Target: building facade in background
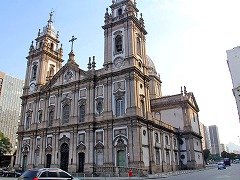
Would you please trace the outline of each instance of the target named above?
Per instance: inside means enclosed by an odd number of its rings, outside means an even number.
[[[224,144],[220,144],[220,156],[223,151],[230,153],[229,152],[229,151],[228,147]]]
[[[205,128],[204,124],[200,122],[200,130],[202,138],[202,146],[203,150],[207,149],[207,145],[206,138]]]
[[[129,167],[134,171],[149,172],[163,172],[186,168],[201,168],[203,164],[201,137],[199,126],[199,109],[193,93],[187,92],[185,87],[179,94],[171,96],[162,96],[161,87],[162,83],[152,60],[146,53],[146,37],[147,33],[142,15],[139,16],[135,0],[112,0],[110,13],[106,8],[103,27],[104,33],[104,57],[103,68],[96,69],[95,57],[89,58],[86,71],[79,68],[74,56],[73,47],[65,65],[61,66],[63,62],[62,56],[63,50],[59,40],[59,35],[54,31],[51,12],[47,25],[37,34],[36,43],[32,42],[27,60],[27,66],[24,90],[22,98],[22,107],[21,120],[18,131],[18,149],[16,166],[21,166],[25,169],[35,167],[58,167],[64,170],[74,172],[92,172],[100,174],[107,171],[115,173],[126,172]],[[76,38],[72,37],[70,41],[72,44]]]
[[[231,76],[233,87],[233,93],[235,98],[238,111],[239,119],[240,121],[240,77],[239,73],[240,61],[240,46],[238,46],[226,51],[227,53],[227,62],[228,66]]]
[[[20,97],[22,96],[24,81],[4,73],[5,72],[0,72],[0,131],[4,133],[4,137],[5,136],[9,138],[13,148],[11,154],[15,153],[16,147],[16,142],[17,138],[16,133],[18,128],[18,124],[20,120],[21,106],[21,101]]]
[[[218,154],[221,155],[220,152],[221,154],[220,149],[220,142],[218,128],[216,125],[213,125],[208,127],[209,131],[210,138],[211,148],[210,150],[211,154],[216,154],[214,155]]]

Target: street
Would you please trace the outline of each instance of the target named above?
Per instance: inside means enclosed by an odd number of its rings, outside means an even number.
[[[240,164],[232,164],[231,166],[226,168],[227,169],[219,170],[216,168],[203,171],[199,171],[192,173],[175,176],[165,178],[165,179],[178,180],[194,179],[195,180],[216,180],[220,179],[225,180],[239,180],[240,178]]]
[[[220,180],[218,179],[227,180],[239,180],[240,178],[240,164],[232,164],[232,166],[228,167],[227,168],[222,170],[218,170],[217,167],[212,169],[205,170],[199,171],[194,171],[191,173],[184,174],[166,177],[158,178],[145,178],[146,179],[160,179],[179,180],[184,180],[188,179],[199,180]],[[106,177],[108,178],[101,177],[95,178],[97,177],[93,178],[85,178],[88,179],[101,180],[105,179],[110,180],[115,180],[119,179],[123,180],[128,179],[135,179],[133,180],[139,179],[136,177],[131,178],[125,177]],[[0,180],[17,180],[17,178],[11,177],[1,177],[0,175]],[[81,178],[75,178],[78,179],[83,179]],[[140,179],[145,179],[143,178],[139,178]]]

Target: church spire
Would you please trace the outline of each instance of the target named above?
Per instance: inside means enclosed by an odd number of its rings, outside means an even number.
[[[37,36],[37,38],[35,39],[36,43],[32,42],[30,47],[28,57],[27,55],[28,63],[28,67],[26,77],[26,81],[25,83],[26,89],[29,89],[29,92],[34,92],[40,90],[40,87],[47,83],[47,81],[51,79],[59,70],[62,66],[63,58],[62,60],[63,52],[62,44],[59,49],[59,32],[55,33],[55,31],[53,25],[53,11],[51,11],[49,15],[50,15],[46,26],[44,26],[42,31],[39,29]]]

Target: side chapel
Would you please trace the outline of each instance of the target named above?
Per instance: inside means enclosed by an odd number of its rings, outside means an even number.
[[[27,59],[27,65],[24,91],[22,97],[22,106],[21,119],[18,130],[18,147],[16,165],[25,169],[36,167],[57,167],[69,172],[90,173],[99,173],[107,171],[115,172],[119,167],[145,171],[146,173],[173,171],[180,169],[194,169],[203,167],[203,158],[199,125],[198,106],[193,93],[187,92],[185,86],[180,94],[169,96],[162,96],[161,87],[162,83],[153,62],[146,53],[146,37],[147,33],[142,15],[137,8],[136,0],[113,0],[110,6],[111,12],[107,9],[104,18],[104,60],[102,69],[96,69],[95,57],[89,59],[86,70],[81,69],[75,59],[73,47],[66,62],[63,66],[63,49],[59,39],[59,33],[54,30],[52,18],[54,13],[50,13],[50,17],[46,26],[38,32],[37,38],[32,42]]]

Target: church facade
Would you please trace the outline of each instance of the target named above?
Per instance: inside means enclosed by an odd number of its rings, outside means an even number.
[[[199,126],[198,107],[193,93],[188,93],[185,88],[180,94],[171,96],[162,96],[161,87],[162,83],[153,62],[146,54],[146,37],[147,33],[142,16],[138,17],[138,11],[135,0],[115,0],[110,6],[111,12],[106,8],[105,23],[102,27],[104,31],[104,57],[103,68],[96,69],[95,57],[89,59],[88,70],[81,69],[75,60],[75,56],[72,48],[67,61],[63,66],[63,49],[60,43],[58,34],[54,29],[52,19],[53,13],[51,13],[47,25],[39,32],[37,37],[30,47],[29,54],[27,58],[27,66],[24,90],[22,98],[22,108],[21,119],[18,131],[18,148],[16,162],[16,166],[21,166],[24,170],[35,167],[57,167],[70,172],[88,173],[115,172],[121,168],[124,172],[129,168],[147,173],[173,171],[184,168],[194,169],[203,167],[203,159]],[[71,41],[75,41],[74,36]]]

